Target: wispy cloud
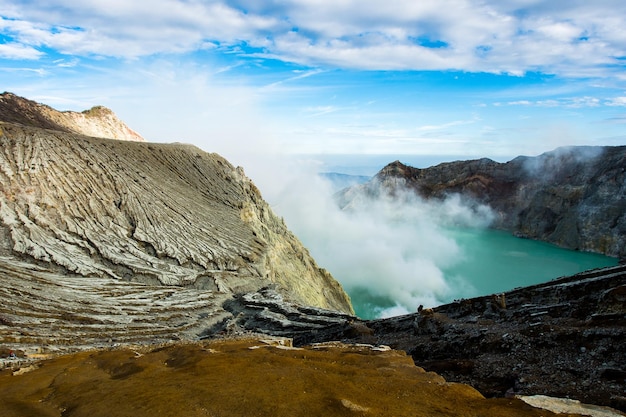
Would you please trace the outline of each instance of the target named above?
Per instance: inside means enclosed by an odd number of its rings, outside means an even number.
[[[39,76],[43,76],[49,73],[48,72],[47,70],[43,68],[38,68],[16,67],[0,67],[0,71],[11,73],[33,73],[38,75]]]
[[[604,121],[605,122],[616,124],[626,124],[626,115],[620,115],[622,116],[618,116],[610,118]]]
[[[553,99],[545,99],[532,101],[530,100],[524,100],[510,101],[505,103],[499,102],[494,103],[495,106],[512,106],[547,107],[581,108],[602,106],[603,102],[600,98],[585,96],[583,97],[573,97]],[[604,102],[605,105],[617,105],[609,102]]]
[[[439,125],[427,125],[421,126],[416,129],[419,131],[435,131],[447,129],[451,127],[475,123],[477,121],[474,119],[472,120],[460,120],[454,121]]]
[[[314,107],[308,107],[304,109],[306,113],[308,113],[309,117],[315,117],[335,112],[339,110],[340,109],[334,106],[316,106]]]
[[[64,68],[70,68],[75,67],[79,64],[80,60],[78,58],[74,58],[69,60],[65,59],[60,59],[53,61],[54,64],[59,67]]]
[[[626,96],[623,96],[619,97],[615,97],[608,100],[607,100],[605,104],[608,106],[626,106]]]
[[[325,72],[320,69],[313,69],[311,70],[297,70],[293,71],[291,76],[285,78],[262,87],[262,90],[270,90],[292,81],[300,80],[306,78]]]
[[[44,54],[36,49],[32,47],[25,45],[17,43],[6,43],[4,44],[0,44],[0,57],[5,59],[36,60]]]

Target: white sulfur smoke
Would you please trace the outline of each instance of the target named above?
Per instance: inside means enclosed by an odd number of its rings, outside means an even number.
[[[473,208],[455,195],[441,202],[425,202],[410,191],[396,191],[393,197],[383,192],[378,193],[376,198],[361,196],[351,204],[349,210],[342,210],[333,198],[332,185],[317,174],[315,164],[308,164],[301,160],[283,172],[282,176],[270,180],[267,169],[259,178],[253,175],[276,213],[284,217],[288,226],[300,239],[309,250],[320,266],[327,268],[349,293],[360,290],[380,299],[389,300],[388,306],[378,308],[378,316],[398,315],[417,310],[417,305],[433,306],[463,296],[464,285],[459,277],[445,277],[443,270],[461,259],[463,255],[455,241],[445,233],[445,227],[454,226],[469,227],[484,226],[490,221],[490,211],[484,207]]]

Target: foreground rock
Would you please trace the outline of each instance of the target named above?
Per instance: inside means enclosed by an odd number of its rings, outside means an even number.
[[[344,340],[386,344],[409,353],[418,365],[440,374],[450,381],[469,383],[486,396],[534,395],[538,394],[576,399],[587,403],[610,406],[626,412],[626,265],[583,273],[543,284],[511,291],[500,295],[463,300],[410,315],[366,322],[372,334],[345,337]]]
[[[43,362],[25,372],[0,372],[0,401],[3,417],[21,417],[26,415],[87,417],[144,416],[305,416],[475,416],[551,416],[550,412],[534,408],[517,399],[487,399],[467,385],[447,383],[439,376],[416,367],[405,353],[367,346],[348,346],[340,344],[326,344],[297,349],[282,345],[270,346],[255,340],[169,345],[158,348],[143,349],[133,348],[84,352]]]
[[[226,308],[233,315],[216,326],[206,335],[241,334],[253,331],[271,335],[293,337],[294,344],[301,345],[331,340],[339,340],[348,343],[384,344],[410,353],[417,365],[440,374],[450,381],[468,383],[488,397],[504,397],[539,394],[574,399],[587,403],[607,406],[626,411],[626,265],[590,271],[539,285],[518,289],[502,294],[459,301],[413,314],[385,319],[364,321],[352,316],[287,304],[275,291],[268,289],[238,297],[228,302]]]
[[[408,189],[427,199],[442,199],[453,194],[461,195],[468,205],[488,205],[495,214],[492,226],[523,236],[549,242],[571,249],[596,252],[626,259],[626,146],[615,147],[577,147],[561,148],[536,157],[518,157],[506,163],[498,163],[489,159],[451,162],[424,169],[413,168],[397,161],[386,166],[369,183],[351,188],[343,192],[340,199],[343,206],[347,206],[364,194],[375,197],[382,193],[391,194]]]

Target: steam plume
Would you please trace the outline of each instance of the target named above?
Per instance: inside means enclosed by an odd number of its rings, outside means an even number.
[[[491,214],[485,206],[474,207],[455,196],[436,202],[426,202],[411,192],[399,189],[392,196],[381,189],[375,198],[362,194],[350,204],[349,209],[341,210],[332,195],[332,185],[317,174],[315,164],[298,161],[297,166],[283,167],[282,175],[269,180],[266,169],[264,179],[251,175],[262,187],[266,199],[272,203],[275,211],[284,217],[288,225],[302,241],[319,264],[330,271],[350,293],[367,291],[371,296],[389,301],[388,308],[379,308],[378,316],[396,315],[415,311],[418,305],[432,306],[460,297],[468,286],[461,277],[446,277],[442,271],[462,259],[463,253],[454,240],[446,234],[445,228],[450,226],[483,227],[489,223]]]

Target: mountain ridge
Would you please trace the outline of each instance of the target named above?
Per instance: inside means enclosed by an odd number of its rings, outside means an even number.
[[[66,111],[61,112],[49,106],[21,97],[9,92],[5,92],[0,95],[0,121],[15,123],[23,125],[85,135],[95,137],[135,141],[145,141],[145,139],[119,119],[112,110],[100,105],[95,106],[82,112]]]
[[[624,259],[626,255],[626,146],[604,147],[565,147],[534,157],[520,156],[504,163],[499,163],[487,158],[473,160],[449,162],[422,169],[411,167],[398,161],[388,164],[368,183],[341,191],[338,196],[341,205],[346,208],[358,195],[375,196],[384,193],[392,194],[401,190],[411,190],[424,199],[443,199],[452,194],[460,194],[469,205],[487,205],[495,214],[492,227],[508,231],[520,236],[545,241],[570,249],[595,252]]]

